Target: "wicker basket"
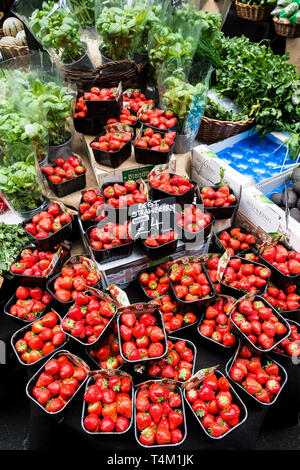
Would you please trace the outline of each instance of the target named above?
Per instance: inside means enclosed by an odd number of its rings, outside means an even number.
[[[28,46],[5,45],[0,44],[0,52],[2,55],[4,59],[9,59],[14,57],[21,56],[25,55],[29,53],[29,49]],[[3,29],[0,29],[0,40],[3,36],[4,38]]]
[[[281,36],[283,36],[289,38],[293,38],[300,37],[300,24],[291,23],[287,22],[283,22],[279,19],[276,17],[274,17],[273,20],[275,28],[276,33]]]
[[[238,121],[234,122],[230,121],[222,121],[215,119],[211,119],[203,116],[201,122],[198,133],[197,138],[202,142],[211,144],[220,141],[238,134],[247,130],[253,126],[254,122],[254,118],[250,118],[245,121]]]
[[[236,10],[239,17],[253,21],[260,21],[267,20],[273,8],[273,6],[267,5],[259,6],[261,5],[252,5],[241,3],[237,1],[235,1]]]
[[[146,83],[147,75],[148,63],[144,62],[138,64],[131,60],[120,60],[106,63],[97,67],[93,72],[87,72],[73,71],[64,69],[66,81],[71,83],[75,83],[79,92],[83,92],[92,86],[96,86],[100,88],[117,86],[122,80],[123,89],[134,88],[144,89]],[[127,70],[121,71],[117,71],[116,67],[124,66],[131,66]],[[101,72],[105,70],[105,74]]]

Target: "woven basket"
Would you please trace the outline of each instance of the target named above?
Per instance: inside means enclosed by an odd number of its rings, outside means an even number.
[[[253,21],[260,21],[267,20],[273,8],[273,6],[265,5],[261,6],[257,5],[252,5],[241,3],[236,0],[235,3],[237,14],[239,17]]]
[[[79,92],[85,91],[92,86],[96,86],[100,88],[111,87],[117,86],[122,80],[123,89],[132,88],[144,89],[146,83],[148,63],[142,63],[138,64],[131,60],[120,60],[106,63],[97,67],[93,72],[87,72],[73,71],[64,69],[65,78],[67,82],[75,83]],[[129,65],[130,66],[128,70],[120,71],[114,71],[114,67],[121,66]],[[101,73],[104,71],[105,69],[105,73]]]
[[[4,59],[9,59],[15,57],[22,56],[28,54],[29,54],[29,50],[28,46],[5,45],[0,44],[0,52],[2,55]],[[0,29],[0,40],[3,36],[4,38],[3,29]]]
[[[234,122],[230,121],[222,121],[215,119],[211,119],[203,116],[201,122],[198,133],[197,138],[202,142],[211,144],[220,141],[238,134],[247,130],[253,126],[254,122],[254,118],[250,118],[245,121],[238,121]]]
[[[276,17],[274,17],[273,20],[275,28],[276,33],[281,36],[292,38],[300,37],[300,24],[295,24],[283,22],[279,19]]]

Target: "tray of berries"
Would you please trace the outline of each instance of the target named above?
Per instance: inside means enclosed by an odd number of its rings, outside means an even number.
[[[220,186],[207,186],[200,189],[200,195],[205,208],[208,212],[214,215],[215,219],[226,219],[231,218],[238,207],[238,203],[237,198],[230,187],[226,185],[222,185]]]
[[[4,313],[17,320],[23,323],[35,321],[36,319],[44,314],[47,307],[50,303],[53,297],[47,291],[40,287],[33,286],[33,287],[19,285],[17,288],[15,293],[7,302],[4,307]]]
[[[134,142],[134,148],[135,158],[137,163],[149,164],[155,165],[160,164],[167,163],[171,154],[173,150],[176,133],[172,132],[163,133],[158,131],[154,132],[153,128],[148,127],[145,129],[141,129],[138,134]]]
[[[63,197],[76,191],[78,191],[84,188],[86,184],[86,170],[79,156],[75,154],[73,154],[65,160],[61,158],[56,158],[56,164],[42,167],[41,170],[46,176],[49,187],[58,197]]]
[[[175,197],[177,203],[182,205],[187,204],[191,204],[193,201],[196,193],[197,185],[186,177],[167,172],[165,171],[157,173],[153,169],[148,178],[151,190],[152,198],[153,200],[157,200],[173,196]]]

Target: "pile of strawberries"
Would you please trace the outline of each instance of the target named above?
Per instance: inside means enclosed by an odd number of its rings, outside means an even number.
[[[84,419],[84,426],[87,431],[92,432],[113,432],[122,433],[129,429],[132,412],[132,399],[131,394],[132,388],[131,377],[126,375],[124,377],[117,375],[110,376],[109,378],[103,375],[96,379],[94,384],[89,386],[86,391],[84,397],[85,407],[87,415]]]
[[[230,321],[229,314],[233,306],[234,302],[229,299],[226,303],[222,297],[215,302],[211,305],[207,307],[206,311],[202,320],[199,326],[199,330],[200,334],[210,339],[227,347],[232,347],[236,343],[236,339],[232,332],[233,327]]]
[[[179,237],[178,236],[177,232],[173,231],[171,231],[164,233],[160,234],[150,235],[144,240],[143,241],[144,244],[152,248],[155,248],[175,240]]]
[[[109,249],[122,245],[129,243],[132,240],[128,233],[128,224],[124,224],[124,225],[112,223],[108,223],[102,228],[95,227],[91,230],[90,235],[90,242],[92,247],[96,250]]]
[[[128,91],[126,90],[123,94],[123,102],[128,108],[137,113],[139,109],[145,105],[151,106],[155,105],[153,99],[147,99],[146,96],[138,91]]]
[[[279,392],[281,388],[280,382],[282,378],[279,374],[279,369],[276,363],[270,362],[263,366],[263,361],[259,355],[253,353],[246,345],[242,346],[236,359],[230,369],[229,374],[232,380],[241,384],[248,393],[252,395],[258,400],[263,403],[271,403]]]
[[[71,300],[75,300],[79,292],[86,290],[87,286],[91,287],[98,283],[100,278],[100,274],[90,269],[83,263],[79,263],[73,264],[75,265],[63,267],[61,271],[61,275],[56,278],[54,283],[54,287],[55,295],[61,302],[67,302]]]
[[[97,341],[97,340],[115,313],[115,304],[100,299],[94,295],[89,295],[88,293],[78,292],[74,305],[69,309],[68,313],[61,323],[62,329],[73,337],[79,339],[79,340],[88,344],[92,344]]]
[[[249,249],[250,247],[254,247],[256,243],[255,237],[251,234],[247,234],[243,233],[242,228],[236,227],[229,230],[224,230],[218,237],[220,241],[224,248],[228,250],[230,256],[234,256],[236,254]]]
[[[277,310],[279,311],[294,310],[298,310],[300,307],[300,296],[296,293],[297,289],[297,284],[291,284],[282,289],[277,288],[276,286],[271,283],[269,283],[267,290],[263,297]]]
[[[168,267],[168,262],[161,264],[155,268],[153,272],[143,272],[138,276],[139,281],[148,297],[155,298],[165,295],[169,289],[169,279],[167,275]]]
[[[71,214],[68,212],[63,212],[60,207],[57,203],[51,203],[47,210],[34,215],[30,222],[25,225],[24,229],[38,239],[42,239],[47,238],[54,233],[60,230],[64,226],[70,223],[72,220]]]
[[[218,188],[218,190],[215,190],[211,187],[203,187],[201,190],[201,196],[203,203],[205,207],[228,207],[236,203],[236,197],[231,193],[229,188],[226,184]]]
[[[300,332],[297,327],[296,324],[291,323],[290,321],[290,326],[291,332],[290,336],[282,341],[279,345],[274,348],[274,351],[279,352],[277,353],[285,354],[292,357],[299,357],[300,355]]]
[[[56,158],[56,166],[46,166],[41,168],[42,170],[47,176],[51,182],[55,184],[62,183],[66,181],[70,180],[84,173],[85,173],[86,169],[81,163],[79,159],[75,155],[68,157],[66,161],[62,158]]]
[[[39,317],[51,300],[52,296],[46,291],[41,288],[37,287],[27,287],[19,286],[16,291],[16,295],[17,299],[16,303],[10,307],[9,313],[14,316],[20,319],[30,322],[34,321],[38,317]]]
[[[88,111],[83,95],[81,98],[80,96],[75,106],[75,111],[78,111],[74,113],[74,118],[79,118],[83,119],[84,118],[88,118]]]
[[[20,275],[25,276],[35,276],[42,277],[46,275],[49,270],[49,265],[50,267],[53,257],[57,254],[54,252],[46,251],[48,252],[40,251],[37,249],[26,248],[21,251],[19,260],[11,265],[10,269],[11,273]]]
[[[157,361],[150,361],[146,363],[146,368],[145,373],[157,377],[167,378],[183,382],[187,380],[191,377],[193,368],[194,356],[193,350],[187,346],[186,340],[177,340],[170,338],[168,340],[168,351],[166,356]]]
[[[103,339],[102,337],[93,348],[89,350],[89,354],[98,362],[101,368],[106,369],[117,369],[124,363],[124,359],[120,356],[120,349],[117,331],[117,324],[113,319],[111,331],[107,334],[107,336],[105,332]]]
[[[89,92],[85,92],[83,96],[83,99],[87,101],[106,101],[115,100],[117,97],[117,91],[118,91],[117,87],[99,89],[98,87],[92,87]]]
[[[107,152],[117,152],[125,146],[131,140],[132,136],[131,132],[119,132],[116,131],[112,132],[107,132],[99,137],[97,142],[96,140],[90,144],[93,148]]]
[[[261,254],[262,258],[279,270],[279,271],[287,276],[295,276],[300,274],[300,253],[294,252],[296,251],[286,249],[282,244],[278,243],[277,245],[265,248]]]
[[[174,288],[177,297],[187,302],[193,302],[206,297],[211,293],[211,288],[207,277],[200,263],[196,262],[185,265],[180,265],[172,268],[169,274],[169,278]]]
[[[148,358],[158,358],[162,356],[166,353],[166,348],[165,344],[166,338],[164,331],[159,325],[159,316],[154,314],[147,313],[141,314],[138,318],[132,311],[127,313],[123,313],[119,319],[119,329],[121,341],[121,346],[122,356],[129,361],[136,361]]]
[[[207,272],[210,278],[213,283],[217,293],[221,293],[221,285],[217,279],[218,266],[219,262],[219,256],[221,255],[214,255],[206,262],[206,266]]]
[[[103,208],[103,204],[104,202],[102,194],[99,193],[98,190],[87,190],[82,193],[82,201],[79,207],[80,218],[83,220],[95,220],[99,221],[103,220],[106,216],[105,210]]]
[[[155,108],[148,107],[147,109],[140,109],[138,112],[138,116],[140,121],[156,128],[162,130],[173,128],[177,123],[177,118],[175,117],[173,112],[168,110],[164,112],[163,110]]]
[[[55,413],[61,410],[70,400],[78,388],[87,376],[87,369],[82,366],[75,366],[68,357],[62,354],[56,358],[51,359],[45,364],[44,371],[40,374],[32,392],[35,399],[50,413]]]
[[[149,303],[151,303],[159,306],[159,308],[163,316],[165,328],[168,333],[179,329],[183,327],[191,325],[195,323],[197,319],[196,315],[192,312],[181,313],[179,307],[175,301],[171,299],[170,295],[166,295],[154,300]]]
[[[117,183],[106,186],[103,192],[107,204],[115,208],[120,208],[132,205],[136,203],[143,203],[147,200],[147,196],[137,187],[137,183],[133,180],[129,180],[124,183]]]
[[[156,151],[160,151],[164,152],[169,151],[173,144],[176,136],[176,132],[169,132],[162,135],[159,133],[155,133],[152,128],[146,128],[143,133],[142,137],[135,139],[135,146],[140,148],[153,150]]]
[[[48,355],[54,351],[56,347],[60,346],[64,343],[66,338],[64,333],[60,330],[60,320],[56,312],[52,311],[47,313],[40,319],[33,322],[28,328],[23,338],[19,339],[14,346],[22,361],[27,364],[31,364]]]
[[[155,444],[160,445],[175,444],[180,443],[183,439],[182,427],[184,419],[182,408],[182,403],[181,396],[175,391],[171,391],[168,387],[158,383],[151,383],[143,386],[138,392],[135,400],[136,412],[136,424],[138,432],[138,438],[140,443],[146,446],[150,446]]]
[[[212,218],[210,214],[202,212],[200,208],[197,208],[196,204],[191,204],[190,207],[186,207],[181,213],[176,212],[177,223],[181,228],[186,230],[190,232],[198,232],[205,228],[211,222]]]
[[[219,437],[224,435],[239,424],[241,411],[238,405],[234,403],[234,399],[230,390],[231,386],[227,378],[221,376],[217,378],[216,374],[212,374],[205,378],[199,387],[189,388],[186,392],[186,397],[197,417],[201,420],[201,424],[210,435],[214,437]]]
[[[170,173],[163,172],[158,175],[152,176],[150,178],[150,183],[151,187],[161,190],[172,195],[178,195],[183,194],[193,188],[194,184],[190,182],[188,178],[179,175],[175,175],[171,176]]]
[[[137,116],[133,115],[128,108],[123,108],[121,111],[120,117],[119,120],[114,118],[111,118],[107,120],[107,125],[112,124],[119,122],[126,125],[131,126],[137,122]]]
[[[272,308],[266,306],[262,298],[256,297],[253,299],[245,299],[240,301],[236,310],[231,315],[231,319],[237,327],[248,339],[251,343],[256,345],[257,348],[264,350],[270,350],[288,332],[287,328],[273,312]]]
[[[256,265],[251,262],[246,262],[242,259],[238,257],[232,257],[229,261],[224,273],[222,280],[222,283],[231,287],[237,289],[248,292],[256,292],[258,291],[262,293],[265,289],[271,275],[271,271],[267,268],[261,265]]]

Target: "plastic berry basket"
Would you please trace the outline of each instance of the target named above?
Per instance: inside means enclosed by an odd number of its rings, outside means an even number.
[[[24,366],[29,367],[35,365],[40,362],[49,357],[53,352],[43,356],[35,362],[28,364],[22,361],[20,354],[16,351],[15,346],[16,342],[20,339],[24,339],[23,338],[26,332],[31,330],[32,324],[33,323],[29,323],[14,333],[11,338],[11,346],[19,362]],[[62,320],[59,314],[54,310],[50,308],[49,310],[49,305],[47,305],[46,309],[44,309],[43,317],[47,312],[45,310],[51,311],[55,311],[58,317],[59,321],[57,324],[60,325]],[[65,340],[60,346],[56,347],[55,346],[55,351],[58,351],[65,346],[68,340],[67,336]],[[41,315],[38,319],[39,320],[43,319]]]
[[[65,408],[75,396],[82,387],[86,380],[87,380],[87,376],[80,384],[71,398],[59,411],[55,412],[49,412],[33,397],[32,392],[35,385],[40,374],[44,371],[44,367],[51,359],[55,359],[61,356],[66,356],[75,367],[80,366],[85,368],[88,373],[90,368],[82,359],[70,352],[66,350],[59,350],[54,352],[54,353],[48,360],[32,377],[27,384],[26,389],[26,393],[29,398],[40,407],[43,411],[49,415],[57,415],[61,416],[62,412]]]
[[[283,273],[274,266],[268,261],[259,253],[259,259],[261,263],[268,267],[271,271],[273,275],[274,280],[281,284],[285,286],[290,283],[298,283],[300,278],[300,274],[294,275],[287,275]],[[279,241],[281,242],[277,243],[280,244],[284,246],[287,250],[292,250],[292,249],[287,243]]]
[[[149,296],[146,292],[144,287],[139,278],[140,274],[145,273],[153,273],[155,270],[159,265],[155,265],[157,266],[150,267],[140,271],[137,273],[137,277],[138,283],[144,295],[149,301],[154,300],[155,300],[162,297],[163,296],[153,297]],[[163,295],[169,295],[170,287],[167,292]],[[167,274],[167,273],[168,272],[164,273]]]
[[[55,263],[50,273],[46,276],[28,276],[21,274],[13,273],[10,266],[10,274],[14,276],[18,282],[19,285],[28,286],[32,286],[45,288],[48,280],[52,276],[57,273],[60,268],[61,264],[61,257],[59,257]],[[34,250],[38,248],[34,245],[27,245],[22,248],[12,264],[19,262],[21,259],[21,254],[24,249],[29,249]]]
[[[101,119],[100,121],[96,116],[96,118],[90,117],[92,118],[77,118],[73,117],[74,124],[75,130],[79,133],[81,133],[87,135],[95,135],[100,133],[102,129]]]
[[[147,362],[152,360],[158,360],[164,357],[167,353],[168,348],[167,339],[167,334],[165,329],[164,324],[163,318],[161,312],[157,309],[155,309],[152,314],[152,315],[156,316],[157,320],[158,320],[157,324],[162,330],[164,334],[164,340],[162,340],[164,347],[164,351],[162,355],[158,357],[148,357],[140,359],[134,360],[130,360],[124,356],[122,347],[124,342],[121,336],[120,329],[122,312],[119,312],[117,317],[118,335],[119,344],[121,357],[128,363],[135,364]],[[137,319],[143,315],[144,311],[135,312]]]
[[[275,335],[275,339],[277,336],[277,341],[273,344],[271,348],[267,349],[264,349],[260,348],[250,341],[245,333],[243,333],[233,320],[232,315],[236,310],[230,312],[230,320],[240,337],[244,338],[247,344],[251,346],[256,352],[262,353],[266,353],[271,351],[277,346],[286,338],[291,334],[289,323],[279,314],[277,310],[276,310],[262,297],[256,294],[255,299],[256,300],[263,302],[265,306],[272,309],[272,313],[277,316],[277,317],[282,324],[287,328],[287,332],[284,336],[279,339],[278,339],[277,335]]]
[[[195,313],[198,313],[204,309],[210,304],[211,300],[215,298],[216,294],[216,290],[210,278],[204,265],[201,265],[202,271],[206,276],[211,290],[209,295],[203,298],[198,299],[193,301],[186,301],[179,299],[177,295],[172,281],[170,279],[170,291],[171,297],[173,297],[183,312],[191,311]],[[168,271],[168,277],[171,271],[171,267]]]
[[[194,326],[198,323],[198,319],[196,319],[193,323],[187,324],[181,327],[174,330],[171,330],[169,333],[166,329],[167,332],[167,335],[171,335],[176,334],[180,331],[190,327]],[[155,300],[161,299],[164,296],[160,296],[160,297],[155,298],[148,302],[150,304],[155,304]],[[180,312],[180,311],[176,313],[178,313],[183,315],[183,316],[185,315]],[[168,295],[167,293],[166,295]],[[158,307],[159,309],[159,306]]]
[[[126,206],[119,208],[114,208],[114,207],[107,204],[108,199],[104,195],[104,200],[107,205],[108,209],[108,213],[110,217],[113,214],[115,214],[116,220],[117,221],[121,220],[121,223],[123,223],[129,219],[129,207],[131,207],[126,205]],[[114,186],[112,185],[117,184],[124,185],[124,181],[118,180],[116,181],[106,181],[106,182],[102,184],[102,193],[109,186]]]
[[[115,118],[119,120],[120,115],[122,106],[123,99],[121,94],[118,99],[108,100],[85,100],[85,104],[87,108],[89,116],[94,118],[98,118],[101,124],[101,125],[105,125],[109,118]]]
[[[10,308],[14,305],[15,305],[18,299],[17,298],[15,292],[12,297],[7,301],[3,309],[4,313],[5,314],[9,316],[11,318],[19,322],[19,323],[26,324],[26,325],[31,323],[36,320],[31,321],[15,316],[10,313]],[[35,319],[40,319],[45,314],[47,309],[51,306],[52,302],[52,300],[50,300],[50,301],[41,312],[39,316]],[[37,287],[35,286],[37,285],[33,286],[31,287]]]
[[[234,296],[234,297],[238,298],[248,293],[244,290],[239,289],[228,285],[221,280],[220,283],[224,292],[229,293],[229,294]],[[231,259],[236,259],[234,258],[242,259],[242,262],[244,262],[244,264],[252,264],[255,266],[259,266],[265,268],[265,265],[262,264],[254,261],[250,261],[246,260],[240,256],[239,255],[235,255],[230,258]],[[271,277],[271,273],[267,280],[266,284],[260,292],[259,295],[263,296],[265,293],[268,287],[269,282]]]
[[[152,187],[150,182],[151,195],[153,200],[157,200],[166,198],[171,197],[175,197],[175,202],[181,205],[190,204],[193,202],[196,194],[197,189],[197,185],[198,184],[191,180],[189,182],[193,184],[194,186],[192,187],[184,193],[182,194],[172,194],[162,190],[161,189]],[[171,178],[175,175],[174,173],[170,173]]]
[[[213,215],[214,215],[215,219],[217,220],[224,219],[228,219],[232,217],[235,212],[238,209],[239,203],[238,199],[235,203],[227,207],[210,207],[204,206],[206,211]],[[213,190],[217,191],[219,188],[219,186],[210,186]],[[200,197],[203,204],[203,199],[201,194],[201,190],[202,188],[199,189]],[[233,190],[229,187],[230,194],[234,194]]]
[[[215,220],[214,216],[211,213],[211,222],[197,232],[192,232],[186,229],[181,227],[177,224],[177,229],[178,231],[182,230],[182,234],[181,238],[184,243],[192,243],[196,241],[200,243],[203,236],[203,242],[205,242],[209,237],[213,227]]]
[[[137,163],[150,164],[156,165],[165,163],[169,160],[170,154],[171,156],[173,152],[174,142],[168,151],[163,151],[153,150],[150,148],[141,148],[134,144],[134,148],[135,158]],[[161,135],[163,139],[165,133],[158,129],[157,133]],[[153,129],[153,127],[149,126],[150,127]]]
[[[73,218],[69,223],[64,225],[61,229],[51,234],[46,238],[39,239],[29,232],[26,232],[32,240],[36,247],[43,251],[50,251],[51,249],[65,240],[72,240],[72,228]],[[30,218],[20,223],[24,229],[27,224],[31,222],[32,218]]]
[[[82,174],[78,175],[73,178],[63,182],[59,183],[54,183],[50,180],[48,175],[46,175],[47,180],[49,188],[59,197],[63,197],[67,195],[85,188],[86,184],[86,169]]]
[[[98,142],[100,136],[105,135],[105,131],[92,140],[89,145],[93,152],[95,160],[100,164],[113,168],[117,168],[126,160],[131,156],[131,147],[132,139],[124,144],[123,147],[118,150],[110,152],[95,148],[91,145],[95,142]]]
[[[133,240],[125,244],[120,245],[112,248],[98,250],[93,248],[90,242],[90,233],[93,228],[97,227],[97,225],[88,228],[86,232],[86,238],[92,253],[95,259],[99,264],[104,263],[125,258],[131,255],[133,250],[134,242]]]
[[[288,376],[286,371],[284,367],[279,363],[274,360],[267,354],[262,355],[263,361],[266,365],[269,361],[277,365],[279,369],[279,374],[282,378],[282,381],[280,383],[281,387],[279,391],[275,396],[273,400],[269,403],[262,402],[258,400],[255,396],[251,394],[238,382],[233,380],[230,375],[230,371],[232,367],[235,360],[236,352],[228,361],[225,367],[225,371],[228,378],[234,385],[238,386],[241,390],[258,404],[264,406],[270,406],[274,404],[278,398],[281,392],[287,381]]]
[[[240,228],[244,234],[248,235],[252,234],[252,233],[242,227],[238,226],[231,226],[229,227],[224,229],[216,233],[214,237],[215,237],[214,241],[215,241],[217,248],[222,252],[226,251],[225,250],[225,249],[221,242],[219,237],[222,233],[226,231],[229,232],[233,229]],[[237,256],[241,256],[247,253],[251,252],[256,248],[256,244],[254,245],[250,245],[248,249],[242,250],[240,251],[236,251]]]
[[[176,251],[177,247],[177,244],[178,240],[172,240],[157,247],[151,247],[146,245],[144,241],[140,238],[138,241],[142,249],[146,255],[150,260],[156,260],[172,254]]]
[[[171,380],[169,382],[173,382],[175,386],[173,391],[180,396],[181,400],[181,405],[180,409],[181,409],[183,417],[183,421],[180,427],[183,437],[181,441],[177,443],[173,444],[172,443],[161,445],[157,444],[149,445],[142,444],[139,439],[139,435],[140,431],[138,431],[137,426],[136,418],[137,412],[135,404],[136,402],[138,392],[141,388],[136,388],[134,396],[134,430],[135,438],[138,444],[146,449],[149,448],[155,448],[157,449],[162,448],[164,449],[172,447],[176,447],[180,445],[185,441],[187,434],[186,418],[185,409],[182,390],[179,384]],[[164,385],[164,380],[163,379],[159,380],[151,380],[151,383],[160,384]],[[138,385],[143,385],[142,383]]]
[[[273,354],[277,356],[278,359],[283,359],[285,364],[288,365],[293,365],[293,362],[294,356],[293,356],[283,353],[273,350],[271,352],[272,356]],[[297,331],[300,332],[300,324],[293,320],[290,320],[289,318],[288,323],[291,325],[293,325],[297,327]],[[300,356],[296,356],[296,363],[299,364],[300,362]]]
[[[131,405],[132,403],[131,411],[131,415],[130,422],[128,427],[125,431],[119,432],[115,431],[107,432],[97,431],[99,432],[92,432],[87,430],[84,425],[84,420],[87,415],[87,405],[83,399],[83,402],[81,420],[81,426],[84,432],[90,435],[98,435],[105,436],[105,435],[109,436],[114,435],[116,436],[124,434],[128,432],[132,426],[133,420],[133,410],[134,392],[134,388],[132,376],[130,374],[123,372],[124,377],[131,377]],[[108,380],[112,376],[120,374],[118,371],[115,375],[115,371],[119,369],[100,369],[103,374],[105,373],[105,376]],[[87,390],[89,386],[93,384],[94,377],[90,376],[86,383],[84,395]]]
[[[235,344],[231,346],[227,346],[220,342],[214,341],[212,338],[204,336],[200,331],[200,326],[202,325],[203,321],[205,318],[205,313],[207,312],[203,312],[203,314],[200,319],[197,326],[197,331],[201,338],[202,338],[206,341],[210,341],[209,342],[212,346],[216,346],[218,349],[222,348],[229,351],[236,347],[236,342]],[[221,294],[217,294],[214,300],[216,302],[221,299],[223,299],[228,301],[232,300],[235,301],[237,300],[232,297]],[[231,316],[227,315],[228,319],[229,318]]]
[[[56,280],[60,275],[61,277],[61,273],[58,273],[58,274],[50,278],[47,283],[46,287],[48,291],[59,304],[60,304],[67,307],[72,305],[74,302],[74,300],[72,299],[68,301],[65,302],[58,299],[55,293],[54,284]],[[102,287],[102,282],[100,278],[99,280],[95,285],[91,286],[91,287],[102,290],[101,289]]]
[[[184,390],[184,396],[185,400],[190,408],[192,412],[198,421],[202,429],[206,435],[207,436],[211,439],[218,440],[223,438],[227,436],[241,426],[246,420],[248,416],[248,412],[246,407],[244,403],[236,392],[232,386],[231,385],[230,390],[230,391],[233,397],[234,398],[233,403],[238,405],[240,409],[240,421],[236,426],[232,427],[229,431],[222,435],[217,437],[218,436],[212,436],[205,428],[202,423],[201,419],[197,416],[192,407],[191,403],[187,400],[186,395],[186,390]],[[215,373],[217,377],[225,377],[218,369],[213,373]]]
[[[103,203],[103,207],[102,205],[100,209],[105,211],[105,219],[103,219],[99,221],[95,219],[83,219],[79,209],[78,211],[78,216],[82,225],[83,229],[85,230],[89,227],[103,221],[108,222],[109,220],[109,206],[107,206],[104,201]],[[88,189],[84,191],[83,190],[79,204],[79,208],[82,203],[84,203],[83,194],[86,191],[88,191]],[[98,195],[102,197],[102,195],[99,188],[92,188],[92,190],[97,191]]]

